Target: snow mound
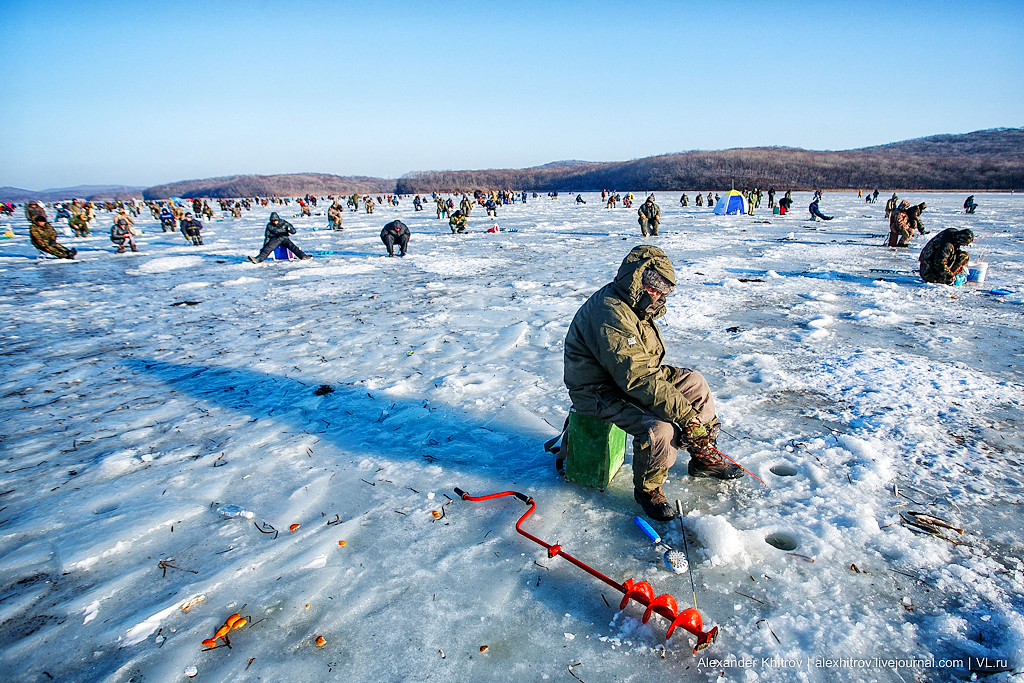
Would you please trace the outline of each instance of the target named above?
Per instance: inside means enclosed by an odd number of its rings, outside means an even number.
[[[457,276],[465,276],[472,275],[504,265],[505,261],[501,259],[452,257],[435,257],[429,260],[417,260],[416,265],[422,270],[440,275]]]
[[[697,550],[715,567],[728,566],[746,570],[751,566],[752,561],[748,553],[741,533],[722,516],[718,515],[708,515],[687,519],[688,525],[696,535],[698,542],[702,547]]]
[[[164,273],[187,268],[194,268],[200,266],[204,260],[201,256],[170,256],[168,257],[160,257],[152,259],[140,265],[137,270],[140,273],[154,274],[157,273]]]

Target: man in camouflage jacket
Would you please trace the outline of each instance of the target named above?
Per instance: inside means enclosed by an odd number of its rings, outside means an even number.
[[[566,335],[564,350],[564,380],[575,410],[612,423],[633,436],[633,495],[649,516],[663,522],[676,517],[661,488],[680,448],[686,446],[691,456],[688,469],[690,475],[729,479],[742,476],[742,469],[725,461],[715,448],[719,427],[710,388],[700,373],[663,364],[666,349],[655,320],[665,314],[665,298],[675,286],[675,273],[670,261],[661,249],[651,246],[635,246],[624,259],[613,282],[594,293],[578,311]]]
[[[456,210],[449,219],[449,224],[453,234],[460,233],[458,234],[463,234],[467,232],[467,218],[462,214],[461,210]]]
[[[43,214],[36,214],[30,227],[30,241],[40,251],[64,259],[74,259],[77,252],[76,248],[68,249],[57,242],[57,234],[55,230]]]
[[[939,233],[924,246],[919,257],[920,268],[919,272],[923,280],[931,283],[953,285],[956,275],[964,270],[969,262],[970,254],[962,249],[973,241],[974,237],[973,233],[970,229],[958,230],[951,227]]]
[[[657,236],[661,213],[658,205],[654,203],[654,195],[650,195],[638,210],[638,220],[641,230],[643,236],[647,236],[649,231],[652,236]]]

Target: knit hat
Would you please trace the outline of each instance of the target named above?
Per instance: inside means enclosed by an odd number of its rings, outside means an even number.
[[[644,272],[642,276],[642,284],[645,286],[658,292],[665,296],[670,295],[674,290],[674,286],[663,276],[652,267],[648,267]]]

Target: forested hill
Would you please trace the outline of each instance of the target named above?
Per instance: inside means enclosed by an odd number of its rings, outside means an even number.
[[[999,158],[1023,160],[1024,156],[1024,128],[997,128],[959,135],[942,134],[851,151],[892,156],[949,157],[966,156]]]
[[[623,162],[597,163],[576,162],[571,166],[545,166],[523,169],[464,171],[433,171],[407,174],[397,181],[398,193],[499,188],[551,191],[597,191],[604,189],[672,190],[771,187],[790,189],[841,189],[845,188],[1005,190],[1024,189],[1024,129],[993,129],[958,135],[939,135],[878,146],[844,151],[813,151],[783,147],[740,148],[716,151],[698,151],[670,154]]]
[[[1024,128],[1001,128],[956,135],[938,135],[871,147],[841,151],[816,151],[785,147],[764,147],[675,153],[621,162],[557,161],[533,168],[415,172],[396,180],[359,176],[343,176],[315,173],[270,175],[243,175],[178,182],[151,187],[141,192],[145,198],[275,196],[378,194],[397,192],[403,194],[482,189],[506,189],[537,191],[664,190],[724,190],[729,188],[826,189],[943,190],[1024,190]],[[95,198],[138,196],[138,187],[81,187],[35,192],[13,188],[0,188],[0,201],[57,201],[74,197]]]
[[[74,199],[93,200],[128,199],[134,197],[141,197],[144,188],[119,185],[82,185],[74,187],[58,188],[36,191],[12,187],[0,187],[0,201],[19,203],[31,201],[50,202]]]
[[[260,176],[262,175],[243,175],[197,180],[182,181],[148,188],[142,194],[147,199],[165,199],[171,197],[200,197],[223,198],[263,196],[267,197],[282,196],[301,196],[306,194],[323,195],[342,195],[356,193],[390,193],[395,191],[395,181],[363,176],[341,176],[313,173]]]

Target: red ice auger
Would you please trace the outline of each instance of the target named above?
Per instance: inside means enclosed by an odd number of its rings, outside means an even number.
[[[520,528],[525,521],[536,510],[536,503],[532,498],[520,492],[510,491],[475,497],[458,488],[454,488],[455,492],[461,499],[474,502],[494,499],[506,496],[513,496],[530,506],[526,513],[515,523],[517,532],[545,548],[549,558],[561,557],[601,581],[621,592],[624,596],[619,606],[620,610],[625,608],[630,600],[635,600],[646,608],[641,621],[646,624],[655,612],[670,622],[665,638],[670,638],[678,626],[697,637],[697,642],[693,650],[695,654],[715,641],[718,634],[718,626],[713,627],[707,632],[703,632],[703,619],[696,608],[689,608],[680,612],[675,598],[667,593],[656,597],[653,587],[645,581],[635,582],[631,577],[623,583],[616,582],[562,550],[560,545],[547,543]]]

